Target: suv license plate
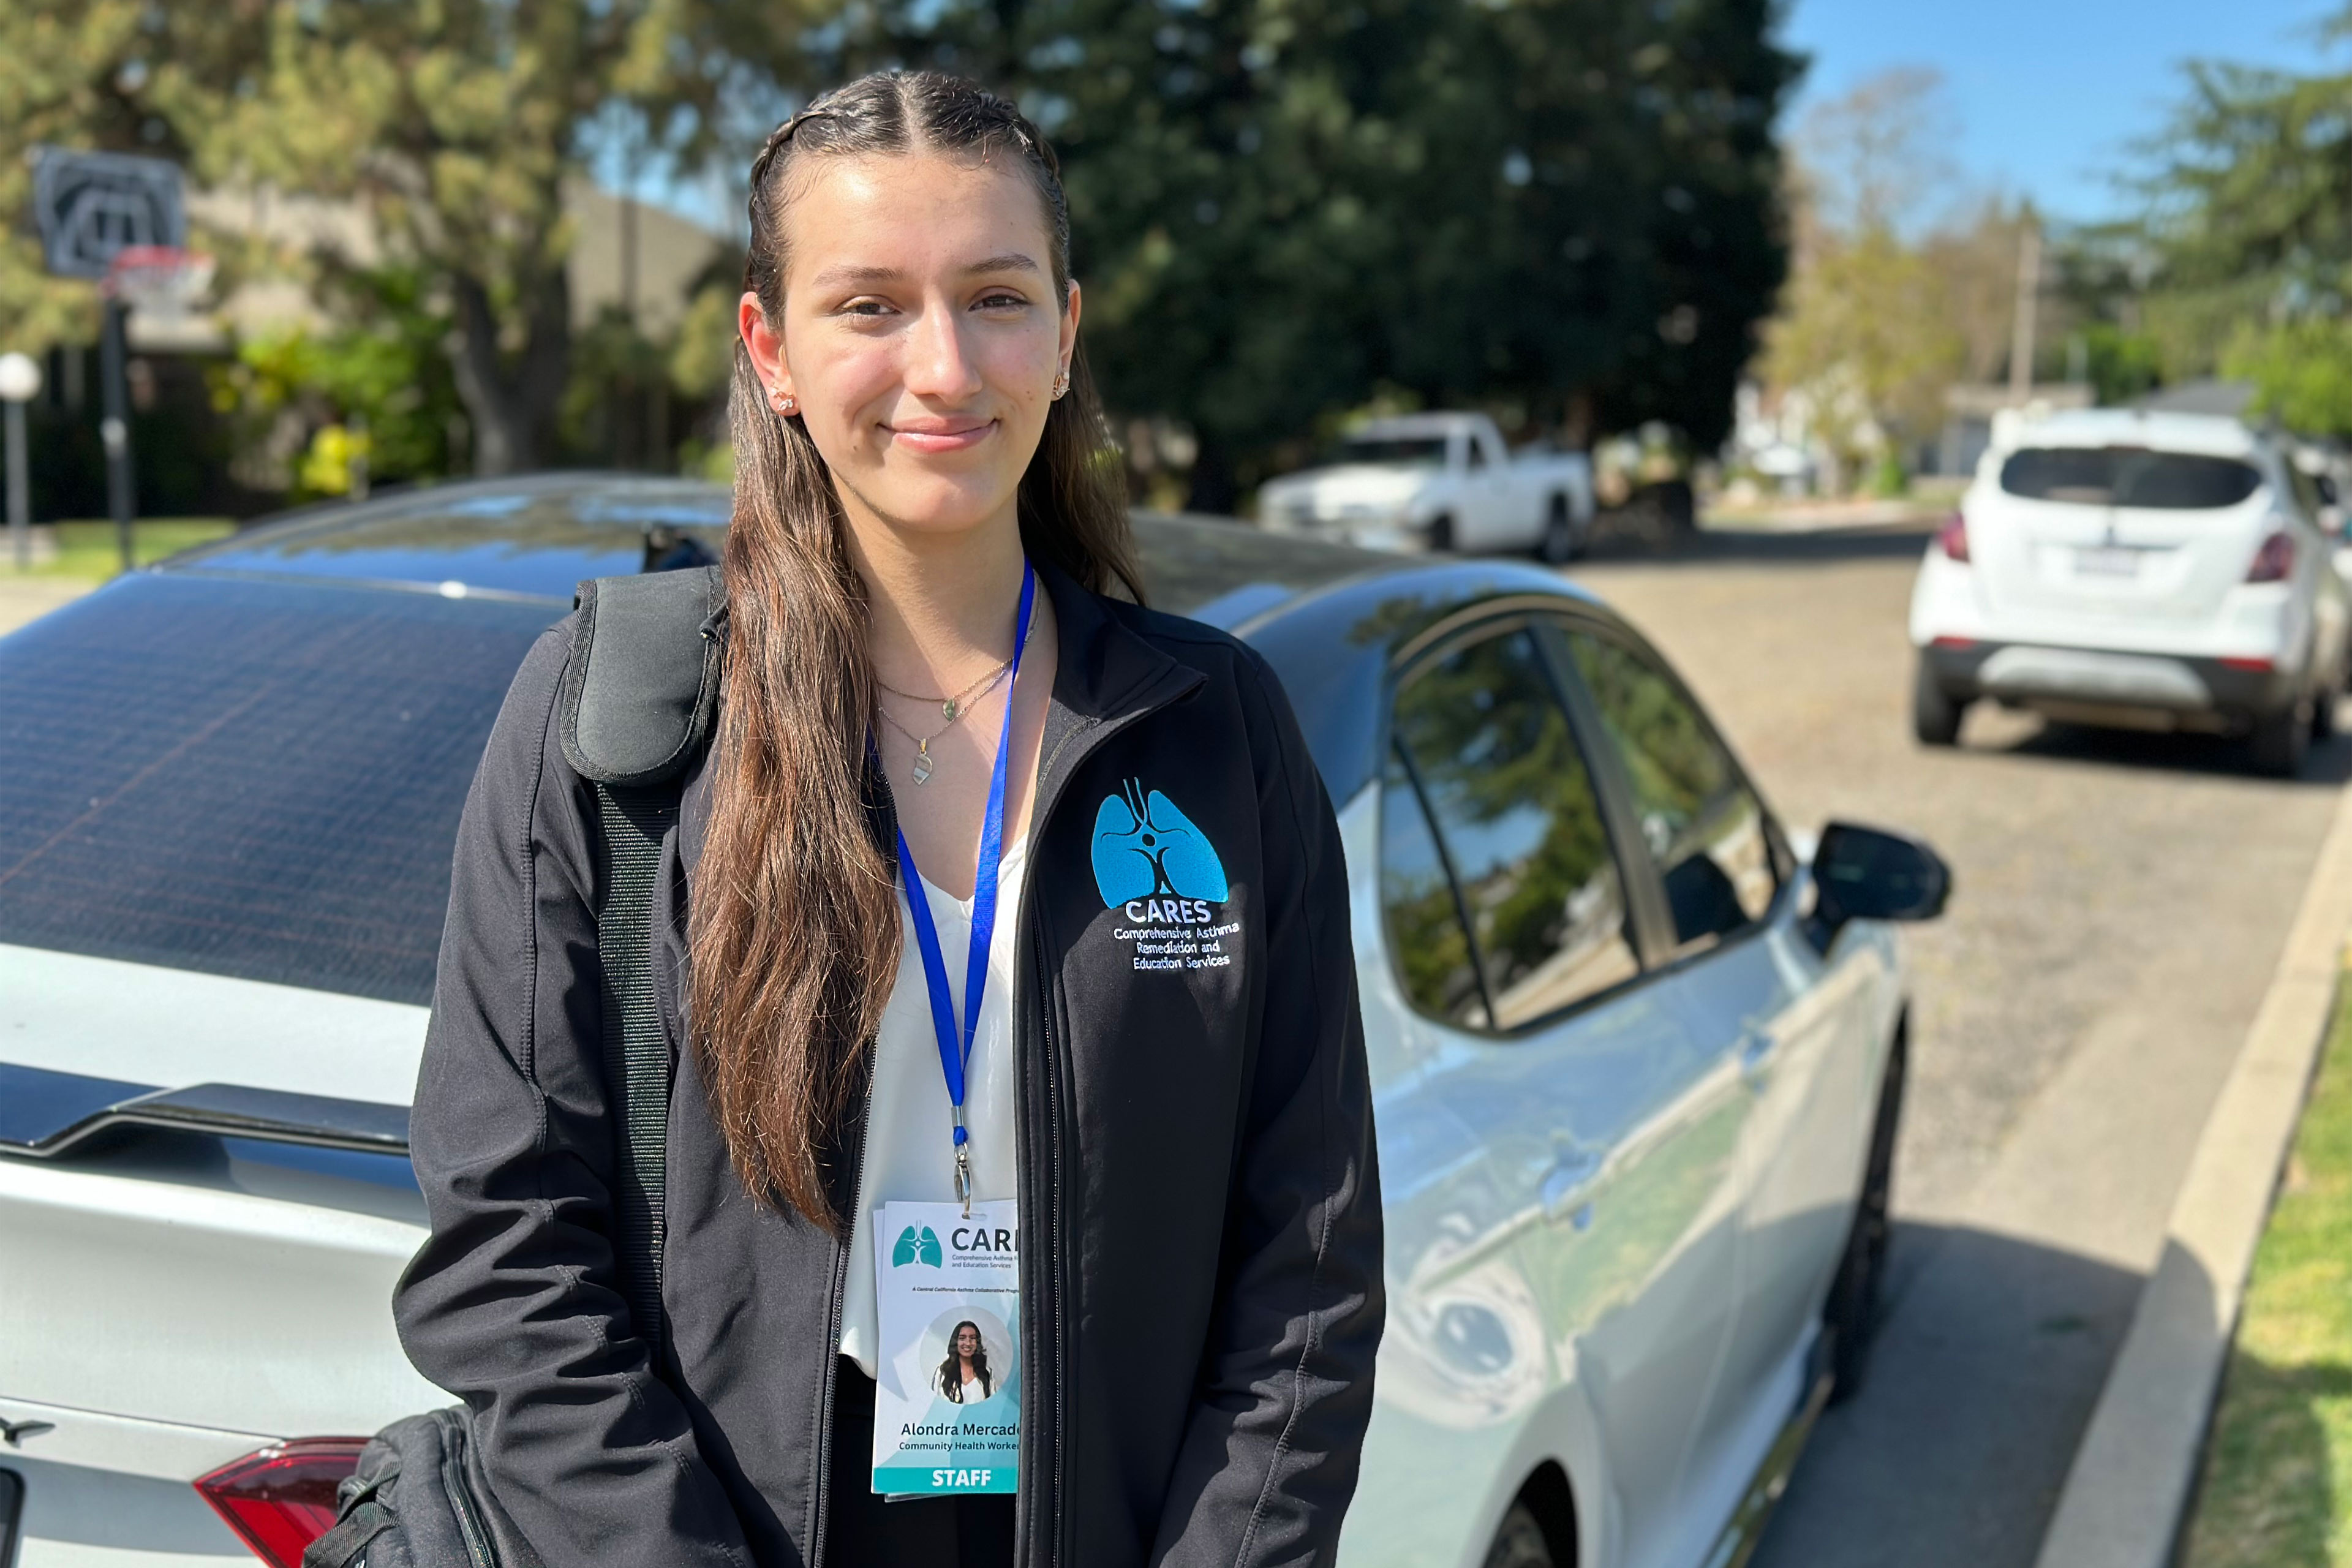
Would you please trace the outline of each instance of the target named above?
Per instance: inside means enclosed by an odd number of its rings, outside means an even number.
[[[2107,578],[2130,578],[2138,575],[2141,552],[2120,548],[2081,548],[2074,552],[2074,570],[2078,576]]]

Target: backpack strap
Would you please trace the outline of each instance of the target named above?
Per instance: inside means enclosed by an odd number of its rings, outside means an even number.
[[[661,1298],[667,1115],[674,1066],[657,1001],[653,967],[654,911],[663,839],[677,821],[684,773],[706,742],[717,701],[724,586],[718,567],[590,581],[580,585],[573,649],[559,701],[559,736],[568,761],[594,788],[598,808],[594,900],[602,973],[603,1055],[607,1102],[618,1111],[615,1145],[614,1239],[623,1290],[640,1334],[658,1349],[667,1336]]]

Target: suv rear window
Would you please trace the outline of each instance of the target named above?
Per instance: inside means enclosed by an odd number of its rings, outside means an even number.
[[[429,1003],[457,818],[490,727],[523,654],[562,606],[323,584],[177,577],[168,574],[131,577],[0,642],[0,942],[415,1004]]]
[[[2234,506],[2250,498],[2263,482],[2260,469],[2234,458],[2126,447],[2082,448],[2021,448],[2004,460],[2000,481],[2003,491],[2026,499],[2096,506],[2168,510],[2217,510]]]

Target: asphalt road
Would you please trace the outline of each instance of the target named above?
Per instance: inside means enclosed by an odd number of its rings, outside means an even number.
[[[1911,935],[1915,991],[1911,1083],[1895,1180],[1895,1230],[1885,1321],[1864,1392],[1823,1420],[1754,1562],[1757,1568],[2031,1568],[2065,1471],[2160,1243],[2171,1200],[2204,1119],[2270,979],[2352,759],[2352,740],[2318,747],[2302,781],[2251,777],[2232,742],[2209,738],[2091,731],[1978,707],[1956,751],[1926,751],[1909,738],[1905,612],[1923,531],[1707,536],[1669,556],[1622,544],[1570,573],[1633,617],[1706,700],[1781,816],[1797,829],[1840,818],[1906,829],[1932,841],[1954,865],[1957,889],[1948,918]]]

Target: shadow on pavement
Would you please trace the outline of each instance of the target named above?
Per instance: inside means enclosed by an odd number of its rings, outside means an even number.
[[[1730,563],[1800,566],[1852,562],[1917,559],[1933,532],[1932,527],[1914,524],[1788,532],[1723,529],[1665,531],[1636,525],[1613,526],[1605,519],[1580,564],[1633,563],[1666,567]]]
[[[2352,735],[2340,735],[2313,745],[2301,773],[2294,780],[2266,778],[2252,773],[2246,760],[2245,743],[2242,739],[2194,733],[2138,731],[2044,721],[2038,730],[2008,745],[1963,744],[1961,750],[2088,765],[2161,769],[2218,776],[2238,776],[2266,784],[2335,789],[2352,780]]]
[[[1897,1222],[1880,1331],[1863,1390],[1822,1417],[1750,1568],[2032,1568],[2074,1455],[2138,1300],[2144,1279],[2137,1272],[2023,1240],[1962,1227]]]

